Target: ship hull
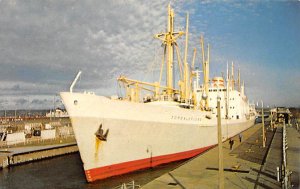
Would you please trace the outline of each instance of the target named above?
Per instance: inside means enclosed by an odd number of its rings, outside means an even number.
[[[215,115],[209,115],[213,117],[208,119],[206,114],[195,110],[183,110],[179,108],[164,106],[153,106],[145,104],[127,102],[116,100],[111,100],[101,96],[73,93],[61,93],[63,101],[70,116],[75,135],[77,141],[87,180],[92,183],[92,181],[126,173],[141,169],[152,167],[162,164],[193,157],[201,153],[217,144],[217,120]],[[249,119],[229,120],[222,120],[222,126],[223,140],[233,136],[248,128],[254,124],[254,117]],[[102,134],[108,133],[105,139],[96,136],[100,129]]]
[[[85,171],[86,177],[89,182],[95,181],[96,180],[108,178],[114,176],[123,174],[131,172],[138,170],[143,169],[154,167],[159,165],[190,158],[202,153],[210,148],[211,147],[205,147],[199,149],[183,152],[171,154],[158,156],[150,158],[141,159],[127,162],[112,165],[96,168],[90,169]]]

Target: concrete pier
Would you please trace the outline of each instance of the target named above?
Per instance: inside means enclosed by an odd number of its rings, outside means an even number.
[[[6,167],[15,165],[39,160],[52,157],[71,153],[78,152],[78,148],[76,144],[77,143],[67,143],[65,144],[50,145],[44,146],[39,146],[23,147],[15,148],[1,149],[0,152],[0,168],[4,168]]]
[[[224,176],[225,188],[273,188],[271,189],[281,188],[281,182],[277,182],[277,166],[282,166],[282,127],[279,127],[273,131],[269,127],[266,131],[266,147],[263,149],[262,138],[262,128],[260,123],[241,133],[244,141],[240,142],[238,136],[234,137],[234,143],[232,151],[230,149],[228,141],[223,143],[224,163]],[[177,189],[218,188],[218,147],[216,147],[192,159],[180,166],[176,169],[167,173],[145,185],[141,188],[145,189],[168,188],[172,189],[179,188]],[[299,134],[294,128],[288,127],[288,144],[289,148],[287,151],[289,169],[293,171],[292,178],[292,182],[294,188],[298,188],[299,179],[300,155],[300,141]]]
[[[292,170],[291,179],[291,183],[293,186],[293,188],[300,188],[300,144],[300,135],[299,131],[297,131],[295,127],[287,127],[287,141],[288,145],[287,154],[287,167],[291,172]]]

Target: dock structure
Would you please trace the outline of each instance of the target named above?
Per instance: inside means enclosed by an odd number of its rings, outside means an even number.
[[[287,127],[287,141],[288,145],[287,154],[287,169],[291,171],[292,171],[291,177],[291,183],[293,186],[293,188],[300,188],[300,135],[299,128],[289,127]]]
[[[282,148],[283,142],[283,127],[279,126],[273,130],[269,127],[266,130],[266,148],[262,147],[262,124],[257,124],[242,133],[242,141],[240,142],[239,134],[233,138],[234,142],[232,151],[228,141],[223,142],[224,163],[224,180],[225,188],[281,188],[284,183],[284,175],[282,171],[277,179],[277,166],[282,170],[281,166],[283,165],[283,152]],[[181,189],[208,188],[218,188],[218,146],[186,162],[174,170],[167,173],[150,182],[142,187],[143,189],[166,188],[174,189],[175,188]],[[288,145],[287,154],[287,169],[293,172],[289,177],[289,184],[288,188],[299,188],[300,158],[300,135],[294,127],[287,126],[287,141]]]
[[[4,168],[7,167],[24,163],[31,162],[39,160],[53,157],[71,153],[78,152],[78,148],[76,143],[74,142],[72,143],[58,144],[54,145],[38,146],[23,147],[19,147],[4,149],[0,149],[0,168]]]

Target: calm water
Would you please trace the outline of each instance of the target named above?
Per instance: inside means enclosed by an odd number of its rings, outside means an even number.
[[[139,185],[143,185],[165,173],[179,166],[183,161],[160,166],[152,169],[143,170],[128,174],[90,183],[86,182],[81,160],[79,154],[77,153],[40,161],[22,165],[12,167],[8,169],[4,169],[0,170],[0,189],[21,189],[44,188],[42,189],[51,188],[62,188],[66,189],[69,188],[75,189],[73,188],[106,189],[115,188],[123,183],[127,183],[133,180]]]

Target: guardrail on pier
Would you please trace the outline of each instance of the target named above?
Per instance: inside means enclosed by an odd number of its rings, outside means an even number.
[[[114,188],[115,189],[138,189],[142,186],[138,185],[136,185],[134,179],[133,181],[128,183],[124,183],[121,185]]]
[[[287,189],[288,189],[292,188],[291,181],[291,177],[292,171],[289,171],[287,168],[287,151],[286,151],[288,148],[287,138],[286,129],[286,125],[287,124],[283,123],[283,129],[282,146],[282,154],[283,160],[281,168],[277,167],[277,181],[282,183],[282,188]]]

